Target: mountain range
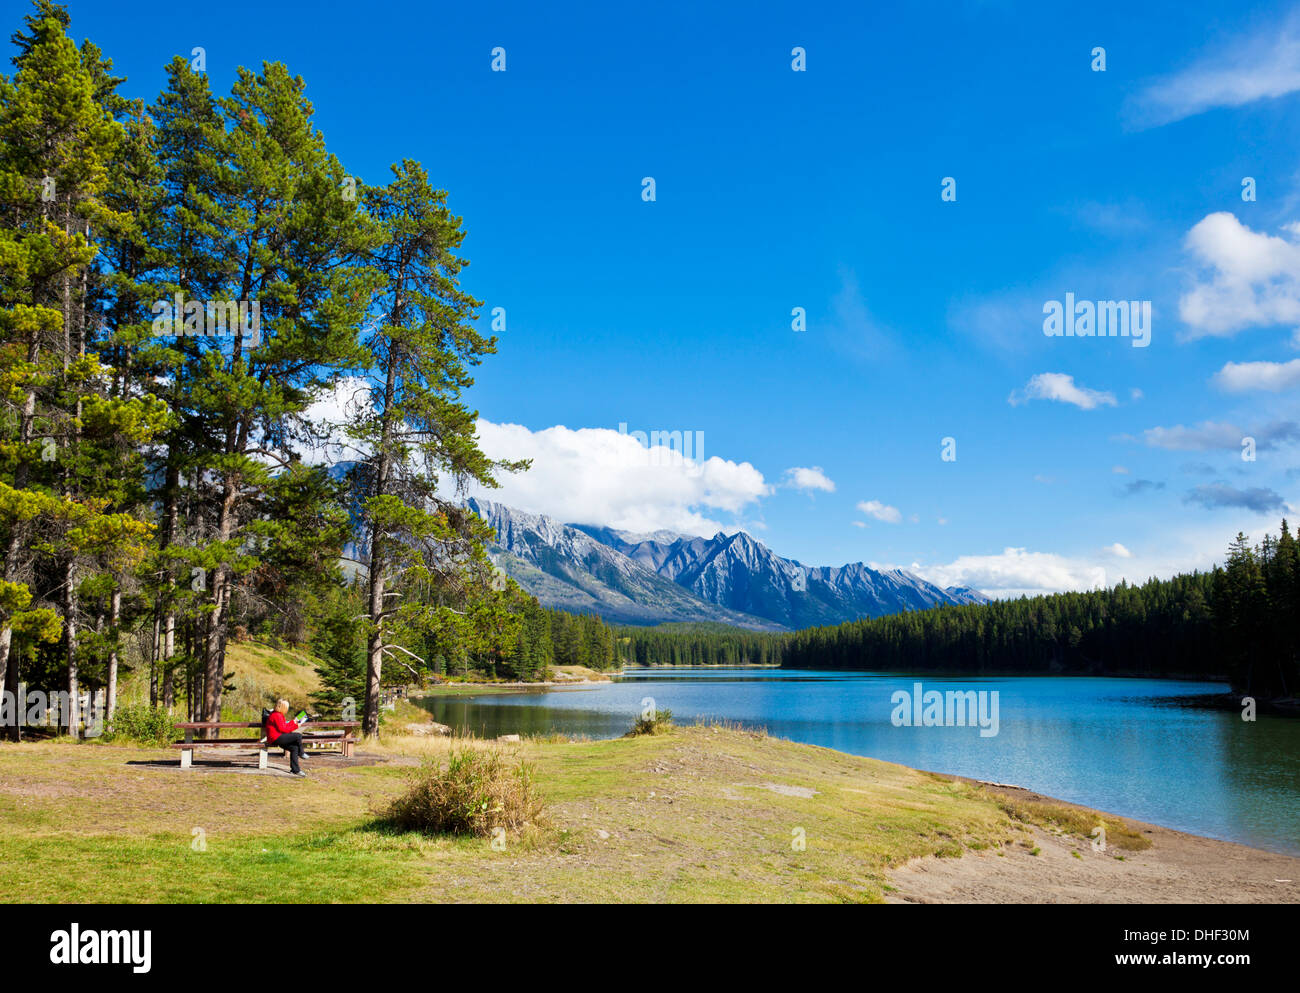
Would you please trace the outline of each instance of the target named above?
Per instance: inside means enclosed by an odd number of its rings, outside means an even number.
[[[988,602],[981,593],[962,587],[942,588],[902,569],[877,570],[858,562],[836,567],[811,567],[779,556],[744,531],[705,538],[662,531],[640,536],[606,527],[562,523],[551,517],[519,511],[494,502],[470,498],[468,506],[495,529],[497,539],[489,550],[495,563],[546,606],[577,612],[593,612],[612,622],[640,624],[691,621],[720,622],[757,630],[786,630],[830,624],[941,605]]]

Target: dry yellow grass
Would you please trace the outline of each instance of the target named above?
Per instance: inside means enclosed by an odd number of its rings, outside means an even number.
[[[384,812],[382,822],[400,831],[416,831],[426,834],[471,834],[481,837],[492,837],[498,844],[505,844],[507,835],[517,836],[542,827],[544,818],[544,803],[539,792],[533,765],[513,755],[507,756],[500,747],[463,747],[449,750],[447,757],[426,760],[412,775],[405,791],[392,800]]]
[[[251,642],[241,642],[228,645],[226,663],[227,673],[237,680],[248,678],[264,685],[269,693],[287,698],[296,706],[306,705],[310,695],[320,690],[320,680],[315,670],[317,660],[308,653],[283,649],[274,649]]]

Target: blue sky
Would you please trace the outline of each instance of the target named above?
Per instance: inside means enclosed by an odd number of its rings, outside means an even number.
[[[308,4],[130,5],[70,1],[73,37],[92,37],[115,61],[128,95],[154,98],[167,59],[203,45],[215,89],[227,92],[235,67],[279,59],[305,78],[329,147],[361,179],[378,183],[401,156],[422,160],[466,223],[467,287],[491,308],[505,307],[507,328],[472,393],[491,453],[536,458],[529,479],[508,481],[497,498],[570,520],[644,529],[746,528],[778,552],[811,564],[889,563],[992,592],[1076,588],[1210,564],[1238,528],[1257,536],[1300,502],[1300,235],[1286,227],[1300,221],[1300,13],[1285,4],[1094,5],[1071,13],[1037,4],[695,5]],[[1044,336],[1043,305],[1070,292],[1078,299],[1151,301],[1151,341]],[[702,432],[704,465],[638,465],[625,430]],[[1242,461],[1241,437],[1256,438],[1256,460]],[[807,331],[792,331],[792,308],[805,308]],[[940,459],[943,438],[956,439],[956,462]],[[806,49],[806,72],[791,71],[794,47]],[[944,176],[956,180],[956,201],[940,199]],[[496,46],[506,49],[506,72],[490,70]],[[1257,199],[1242,200],[1242,178],[1254,177]],[[642,200],[642,178],[654,177],[656,200]],[[11,29],[26,6],[5,2]],[[1092,70],[1097,46],[1105,49],[1106,71]]]

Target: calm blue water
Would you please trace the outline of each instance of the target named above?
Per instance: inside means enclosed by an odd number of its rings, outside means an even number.
[[[1300,854],[1300,720],[1261,716],[1255,724],[1241,721],[1239,714],[1193,707],[1189,698],[1224,691],[1222,684],[1157,680],[1053,677],[958,679],[832,672],[702,668],[628,670],[618,681],[587,688],[454,698],[429,697],[414,701],[457,730],[483,735],[561,733],[607,739],[625,734],[642,710],[644,697],[652,697],[657,707],[671,709],[678,724],[709,717],[765,728],[772,735],[930,770],[1019,785],[1060,798],[1169,827],[1282,852]],[[911,692],[917,680],[927,689],[998,690],[999,734],[982,738],[977,727],[894,727],[890,697],[897,689]]]

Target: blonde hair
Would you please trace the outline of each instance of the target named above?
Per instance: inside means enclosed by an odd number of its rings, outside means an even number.
[[[285,699],[280,699],[277,703],[275,709],[283,714],[287,714],[289,707],[289,702]]]

